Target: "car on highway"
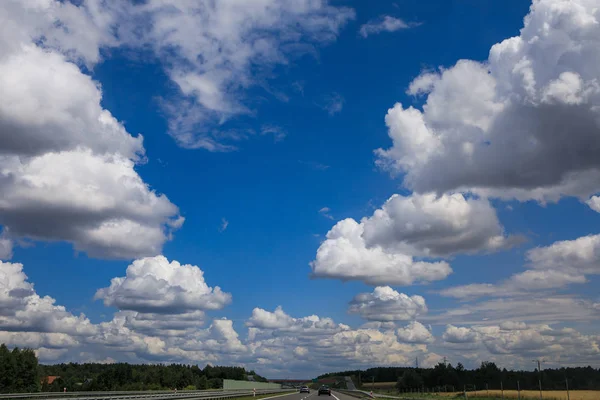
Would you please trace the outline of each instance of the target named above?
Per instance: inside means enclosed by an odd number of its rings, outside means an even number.
[[[301,386],[299,392],[302,393],[310,393],[310,390],[308,386]]]
[[[318,396],[320,396],[322,394],[331,396],[331,389],[326,385],[322,385],[318,390]]]

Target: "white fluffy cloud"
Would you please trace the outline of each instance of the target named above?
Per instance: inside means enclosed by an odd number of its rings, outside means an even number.
[[[540,247],[529,250],[526,255],[529,267],[538,270],[556,270],[571,271],[583,274],[600,274],[600,235],[589,235],[572,240],[558,241],[547,247]]]
[[[103,258],[129,258],[142,255],[152,255],[160,253],[163,243],[168,240],[170,231],[180,226],[183,221],[178,215],[178,209],[163,195],[158,195],[148,187],[134,169],[134,162],[118,154],[108,155],[96,155],[90,150],[81,150],[46,153],[36,157],[0,156],[0,187],[5,195],[0,201],[0,221],[9,235],[49,241],[63,240],[73,243],[76,250],[87,252],[91,256]]]
[[[500,325],[463,327],[448,325],[442,339],[450,343],[472,346],[476,344],[481,345],[492,355],[506,355],[526,357],[535,357],[543,355],[546,363],[557,364],[568,364],[572,362],[579,362],[583,359],[587,361],[597,358],[600,354],[600,342],[597,336],[584,335],[571,328],[555,329],[547,325],[529,325],[519,326],[519,329],[514,329]]]
[[[402,342],[411,343],[421,343],[421,344],[433,342],[435,340],[433,336],[430,331],[424,325],[417,321],[412,321],[406,326],[402,328],[397,329],[397,335],[398,339]]]
[[[394,32],[403,29],[407,29],[411,26],[401,19],[388,15],[384,15],[377,18],[369,21],[365,24],[361,25],[359,31],[360,35],[365,38],[369,36],[369,35],[378,34],[382,32]]]
[[[452,325],[448,325],[443,335],[443,339],[448,342],[453,343],[472,343],[478,340],[478,336],[476,332],[468,328],[462,327],[457,327]]]
[[[283,335],[292,335],[298,337],[331,334],[351,329],[347,325],[341,324],[337,324],[330,318],[323,318],[315,315],[299,318],[294,318],[288,315],[280,305],[272,312],[259,308],[254,308],[251,316],[245,324],[249,327],[249,334],[251,338],[256,338],[261,332],[270,331]]]
[[[417,295],[409,296],[403,293],[399,293],[388,286],[383,287],[376,287],[372,293],[360,293],[351,302],[348,312],[358,314],[364,319],[372,321],[391,321],[412,320],[420,315],[428,312],[424,297]]]
[[[421,260],[417,261],[412,257],[445,257],[460,253],[490,252],[511,246],[522,239],[506,235],[493,209],[487,200],[469,198],[457,193],[438,196],[431,194],[394,195],[370,217],[363,218],[360,223],[352,219],[341,220],[327,233],[327,238],[318,249],[316,258],[311,264],[314,276],[347,280],[360,280],[373,285],[409,285],[415,282],[427,282],[446,278],[452,271],[448,263],[444,261],[430,262]]]
[[[316,258],[311,264],[314,277],[348,280],[359,280],[372,285],[390,284],[399,285],[409,285],[415,282],[427,282],[446,278],[452,271],[449,265],[445,261],[435,262],[415,261],[412,256],[400,253],[388,252],[379,246],[367,247],[363,236],[364,230],[364,224],[351,219],[345,219],[337,223],[327,234],[327,239],[322,243],[317,251]]]
[[[93,324],[84,316],[75,316],[50,298],[38,295],[24,273],[20,264],[4,263],[0,265],[0,341],[11,346],[33,347],[44,362],[78,361],[181,362],[235,364],[258,370],[265,374],[276,374],[285,370],[308,373],[318,366],[320,373],[347,367],[362,368],[372,365],[407,365],[418,357],[422,365],[434,365],[440,358],[439,354],[457,351],[452,357],[473,364],[479,360],[504,355],[515,357],[525,354],[525,359],[536,354],[548,353],[550,362],[568,363],[574,360],[598,360],[598,337],[581,334],[571,328],[555,329],[549,326],[524,323],[521,319],[534,319],[535,313],[548,317],[548,310],[554,309],[565,320],[564,313],[582,316],[572,302],[553,301],[546,305],[527,299],[531,303],[530,314],[511,319],[510,309],[521,311],[525,309],[524,304],[507,304],[497,309],[498,322],[493,321],[495,315],[491,308],[481,310],[490,318],[486,326],[471,321],[472,326],[448,326],[441,342],[433,337],[431,330],[420,322],[412,321],[404,327],[396,328],[393,323],[372,322],[356,329],[316,315],[293,317],[279,307],[272,312],[256,307],[247,322],[249,329],[247,338],[241,339],[233,321],[228,319],[213,319],[208,327],[204,327],[205,316],[202,309],[176,314],[118,311],[110,321]],[[457,313],[451,316],[468,324],[469,315]],[[584,321],[596,320],[597,316],[587,315]]]
[[[423,256],[446,256],[451,254],[481,251],[493,251],[509,245],[515,241],[506,237],[493,208],[487,200],[466,198],[461,194],[456,194],[437,196],[433,194],[415,194],[408,196],[394,195],[379,209],[371,217],[363,219],[364,229],[363,237],[368,247],[377,246],[397,252]]]
[[[397,104],[387,112],[386,121],[393,146],[386,150],[378,149],[379,164],[395,172],[404,173],[404,185],[418,192],[468,190],[487,196],[524,200],[555,201],[562,196],[575,196],[584,200],[598,190],[597,183],[600,178],[599,150],[600,108],[600,62],[600,17],[596,2],[588,0],[535,0],[519,35],[492,46],[487,63],[463,60],[437,74],[428,73],[415,81],[409,88],[410,94],[427,94],[423,111]]]
[[[71,337],[94,334],[96,329],[83,314],[77,317],[70,313],[62,306],[55,305],[55,300],[48,296],[41,297],[36,293],[32,284],[27,281],[27,277],[23,271],[23,265],[18,263],[0,262],[0,331],[5,331],[4,336],[16,332],[35,332],[45,334],[36,338],[32,337],[14,338],[20,340],[38,340],[40,346],[63,341],[67,342],[74,341]]]
[[[484,283],[480,284],[472,284],[447,288],[440,292],[445,296],[465,299],[486,296],[510,296],[528,293],[533,290],[553,289],[560,288],[573,284],[587,283],[586,275],[595,275],[600,274],[600,235],[590,235],[572,240],[559,241],[545,247],[539,247],[528,250],[526,254],[526,271],[514,274],[509,278],[497,284]]]
[[[3,94],[0,105],[0,189],[5,195],[0,202],[0,223],[4,226],[3,241],[21,237],[50,241],[70,241],[76,249],[100,258],[132,258],[160,253],[163,245],[183,221],[176,206],[150,188],[133,168],[145,159],[142,135],[132,136],[101,104],[102,95],[99,84],[83,73],[73,60],[92,65],[99,60],[99,47],[112,43],[109,35],[102,32],[111,21],[97,7],[95,2],[87,2],[79,7],[69,3],[48,0],[32,3],[9,1],[1,3],[0,23],[3,27],[0,37],[0,89]]]
[[[127,269],[125,277],[113,278],[109,287],[98,290],[95,296],[96,299],[102,299],[105,305],[117,307],[123,310],[130,310],[144,313],[177,314],[198,310],[211,310],[220,309],[231,302],[231,295],[222,291],[218,286],[214,288],[209,287],[205,281],[203,271],[196,266],[187,264],[183,265],[176,261],[169,262],[163,255],[135,260]]]
[[[382,324],[354,329],[342,324],[336,324],[332,319],[313,316],[295,318],[286,313],[279,306],[273,313],[256,307],[247,323],[250,327],[249,332],[249,346],[254,356],[261,360],[261,368],[280,368],[289,370],[293,368],[310,372],[317,366],[323,371],[337,369],[343,366],[351,366],[362,367],[375,364],[402,365],[412,361],[415,356],[423,357],[428,351],[426,344],[431,342],[431,335],[422,332],[421,328],[428,332],[422,325],[416,323],[399,330],[397,336],[393,324]]]
[[[21,50],[24,43],[35,42],[43,47],[55,50],[67,55],[71,59],[90,66],[100,61],[100,47],[114,45],[116,40],[112,35],[110,29],[114,22],[110,14],[100,6],[103,4],[95,0],[89,0],[76,5],[70,2],[51,0],[45,0],[24,2],[19,0],[9,0],[1,2],[2,10],[0,20],[0,54],[4,55],[16,53]]]

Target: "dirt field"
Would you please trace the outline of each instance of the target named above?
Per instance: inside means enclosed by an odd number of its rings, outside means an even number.
[[[570,391],[570,400],[600,400],[600,391]],[[550,400],[567,400],[567,395],[566,391],[543,391],[542,394],[543,399]],[[521,391],[521,399],[528,399],[535,400],[539,399],[539,391]],[[480,398],[485,399],[488,393],[484,390],[483,391],[473,392],[468,392],[468,397],[473,399]],[[518,394],[516,390],[504,390],[504,399],[518,399]],[[501,399],[501,390],[489,390],[489,398],[494,398]],[[440,396],[445,395],[451,397],[457,397],[460,393],[441,393]]]

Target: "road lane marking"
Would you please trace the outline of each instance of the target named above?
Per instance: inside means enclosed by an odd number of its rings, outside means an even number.
[[[265,400],[287,396],[295,394],[297,394],[297,392],[292,392],[294,393],[289,393],[273,396],[260,399],[258,400]]]

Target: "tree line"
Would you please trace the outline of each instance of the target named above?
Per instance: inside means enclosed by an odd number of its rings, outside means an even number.
[[[506,389],[516,389],[518,384],[522,390],[538,389],[540,378],[543,390],[564,390],[568,381],[569,390],[600,390],[600,369],[595,369],[590,366],[553,369],[542,369],[541,374],[537,369],[530,371],[500,369],[495,363],[485,361],[478,368],[471,370],[466,369],[460,362],[455,367],[448,363],[439,363],[433,368],[393,367],[378,367],[365,370],[354,370],[330,373],[319,376],[318,379],[337,376],[351,376],[356,384],[361,384],[366,389],[370,388],[369,383],[373,382],[396,382],[395,386],[398,391],[407,391],[425,388],[450,391],[462,391],[466,386],[467,390],[480,389],[501,389],[501,385]]]
[[[222,388],[224,379],[247,380],[250,375],[255,381],[264,382],[268,380],[252,371],[248,371],[241,367],[209,366],[201,368],[196,365],[172,364],[168,365],[156,364],[137,364],[119,363],[111,364],[89,363],[65,363],[53,365],[40,365],[34,350],[14,348],[10,350],[3,343],[0,347],[0,393],[34,392],[45,391],[77,391],[115,391],[138,390],[167,390],[180,389],[196,390]]]

